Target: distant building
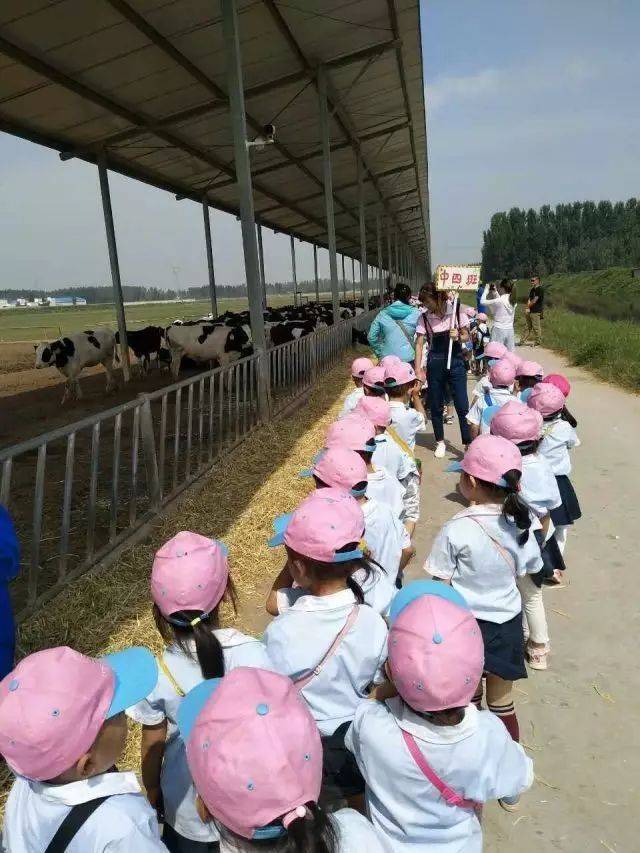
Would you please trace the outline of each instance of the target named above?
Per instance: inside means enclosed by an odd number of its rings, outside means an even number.
[[[77,305],[86,305],[87,301],[86,298],[80,296],[62,295],[57,296],[51,296],[47,299],[49,306],[62,307],[67,307]]]

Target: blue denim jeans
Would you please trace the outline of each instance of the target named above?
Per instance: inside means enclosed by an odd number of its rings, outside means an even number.
[[[432,421],[436,441],[442,441],[444,437],[443,408],[445,403],[446,387],[448,382],[460,425],[461,439],[464,446],[472,441],[469,426],[466,418],[469,408],[467,388],[467,375],[464,361],[461,356],[453,356],[450,370],[447,371],[447,353],[430,352],[427,361],[427,374],[431,421]]]

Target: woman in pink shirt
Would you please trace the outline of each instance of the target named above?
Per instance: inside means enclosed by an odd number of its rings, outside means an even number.
[[[416,371],[423,382],[426,374],[422,368],[422,355],[426,339],[429,347],[426,372],[428,385],[430,412],[436,441],[435,456],[439,458],[445,457],[446,449],[444,438],[443,409],[445,398],[445,385],[449,382],[455,407],[459,420],[462,443],[466,447],[471,441],[469,426],[466,418],[469,408],[467,389],[467,372],[460,341],[468,339],[469,315],[460,309],[459,302],[452,325],[453,304],[444,291],[438,291],[433,283],[423,289],[425,309],[416,328],[417,337],[416,348]],[[453,341],[451,365],[447,371],[447,361],[450,337]]]

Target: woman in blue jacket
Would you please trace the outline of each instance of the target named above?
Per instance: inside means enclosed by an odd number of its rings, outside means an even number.
[[[410,305],[411,291],[410,287],[403,283],[397,283],[394,293],[395,301],[380,311],[372,323],[368,335],[368,340],[378,359],[388,355],[397,355],[402,361],[413,363],[415,358],[415,347],[414,342],[416,327],[420,314],[420,310]]]
[[[0,679],[4,678],[13,668],[14,664],[15,640],[15,628],[8,584],[18,575],[20,560],[20,554],[19,545],[11,517],[6,509],[0,504]]]

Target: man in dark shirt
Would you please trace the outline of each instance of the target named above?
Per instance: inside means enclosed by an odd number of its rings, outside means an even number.
[[[525,335],[520,342],[520,345],[524,345],[528,342],[530,337],[534,337],[532,346],[537,346],[541,344],[541,324],[544,308],[544,290],[537,275],[529,279],[532,286],[530,290],[526,310],[525,308],[526,330]]]

